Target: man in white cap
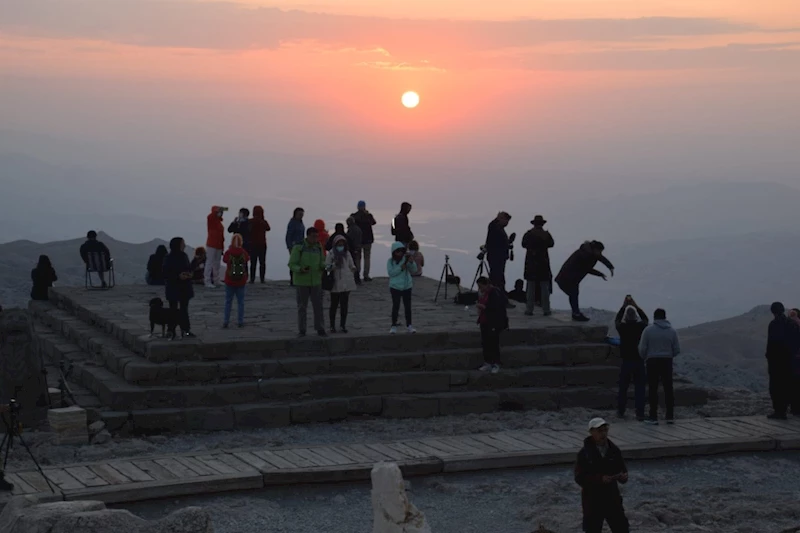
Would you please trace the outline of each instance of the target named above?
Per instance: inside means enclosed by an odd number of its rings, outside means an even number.
[[[620,449],[608,439],[609,425],[603,418],[594,418],[588,424],[590,436],[584,440],[584,446],[578,454],[574,472],[575,480],[582,488],[583,530],[587,533],[601,533],[604,522],[607,522],[612,533],[629,533],[629,523],[624,511],[622,498],[618,484],[628,482],[628,473]]]

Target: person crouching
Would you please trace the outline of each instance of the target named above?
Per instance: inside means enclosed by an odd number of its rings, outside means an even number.
[[[350,252],[347,237],[338,234],[334,238],[332,250],[325,258],[326,270],[333,273],[333,286],[331,290],[331,302],[329,311],[330,319],[330,333],[336,333],[335,325],[337,310],[341,305],[340,326],[341,332],[347,333],[346,325],[349,307],[349,300],[350,292],[356,289],[356,282],[353,275],[356,271],[356,265]]]
[[[225,295],[223,328],[227,328],[229,324],[233,297],[237,299],[237,324],[239,328],[244,327],[244,305],[245,293],[248,277],[248,268],[249,256],[243,245],[243,237],[239,234],[233,234],[230,247],[224,254],[223,261],[227,266],[225,277]]]
[[[630,527],[623,506],[623,501],[618,484],[625,484],[628,480],[628,472],[620,450],[608,437],[609,425],[601,418],[594,418],[589,423],[590,436],[585,439],[583,447],[578,454],[574,470],[574,480],[582,488],[583,531],[587,533],[602,533],[604,522],[607,522],[612,533],[629,533]]]
[[[478,369],[485,372],[498,373],[500,369],[500,333],[508,328],[508,321],[506,301],[499,289],[492,285],[489,279],[481,276],[477,281],[479,297],[476,307],[479,311],[478,323],[480,327],[484,364]]]

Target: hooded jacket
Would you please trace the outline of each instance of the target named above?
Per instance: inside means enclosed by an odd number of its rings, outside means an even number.
[[[255,206],[253,209],[253,216],[250,220],[250,244],[255,247],[267,247],[267,242],[266,233],[272,230],[264,215],[264,210],[262,206]]]
[[[363,245],[363,232],[359,225],[354,221],[348,220],[346,235],[348,244],[352,246],[350,249],[351,252],[357,252],[361,250]]]
[[[374,244],[374,235],[373,226],[376,225],[376,221],[373,215],[370,212],[366,211],[358,211],[350,215],[355,221],[362,232],[362,239],[361,244],[365,245]]]
[[[194,295],[193,283],[191,278],[185,280],[180,278],[180,273],[192,272],[191,264],[186,253],[179,248],[179,242],[170,242],[170,253],[165,257],[162,271],[165,283],[165,296],[168,301],[190,300]]]
[[[320,243],[310,244],[306,238],[302,243],[297,245],[292,248],[288,265],[293,274],[293,282],[296,287],[320,287],[322,284],[322,273],[325,268],[325,259],[323,247]],[[303,271],[305,267],[308,267],[308,271]]]
[[[589,241],[587,241],[566,260],[555,280],[563,289],[567,289],[577,287],[588,274],[603,275],[594,268],[599,260],[610,269],[613,270],[614,266],[605,256],[596,257]]]
[[[404,243],[406,244],[413,240],[414,240],[414,235],[411,230],[408,215],[409,209],[404,204],[401,208],[401,212],[393,218],[393,234],[395,237],[396,242]]]
[[[231,246],[225,252],[222,259],[227,266],[224,279],[226,286],[235,287],[241,287],[245,286],[248,280],[248,268],[247,264],[250,259],[248,254],[243,245],[243,239],[237,234],[232,239]],[[232,276],[234,261],[243,260],[243,271],[240,279],[233,279]]]
[[[223,250],[225,246],[224,239],[224,228],[221,217],[219,216],[220,210],[220,206],[212,206],[211,212],[207,217],[207,235],[206,247]]]
[[[642,334],[638,349],[641,358],[646,360],[654,358],[673,358],[680,354],[680,347],[677,333],[672,327],[670,321],[665,320],[655,320],[653,324],[647,327]]]
[[[394,242],[391,247],[392,256],[387,260],[387,271],[389,278],[390,289],[402,291],[413,289],[413,279],[412,275],[418,270],[416,264],[409,256],[404,256],[399,263],[395,260],[393,255],[396,250],[405,248],[404,244],[400,242]]]
[[[341,259],[341,264],[337,264],[337,253],[334,249],[339,242],[347,243],[347,239],[341,235],[334,236],[332,251],[326,257],[325,261],[326,269],[332,272],[334,281],[331,293],[337,293],[350,292],[356,290],[355,279],[352,273],[357,269],[349,250],[345,251]]]
[[[330,234],[325,228],[325,223],[323,219],[318,219],[314,221],[313,227],[318,230],[319,239],[319,243],[323,243],[327,244],[330,238]],[[323,256],[327,251],[323,246]]]
[[[305,226],[302,220],[293,216],[288,223],[287,226],[285,241],[287,249],[291,252],[294,246],[304,243],[305,237]]]
[[[598,512],[608,511],[608,508],[622,505],[622,498],[617,481],[609,483],[603,483],[603,477],[627,473],[627,469],[620,450],[610,439],[607,440],[608,446],[605,456],[601,455],[592,437],[587,437],[584,441],[584,445],[578,454],[574,470],[574,480],[582,488],[582,504],[584,516],[591,515]]]

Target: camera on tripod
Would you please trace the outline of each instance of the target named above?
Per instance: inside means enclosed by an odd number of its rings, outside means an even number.
[[[508,242],[509,240],[509,259],[514,262],[514,242],[516,238],[517,234],[516,233],[512,233],[509,237]]]
[[[481,245],[479,255],[478,253],[477,258],[480,262],[484,260],[487,252],[486,246],[485,245]]]
[[[17,400],[13,398],[9,400],[8,407],[10,413],[14,416],[18,415],[19,414],[21,409],[21,405]]]

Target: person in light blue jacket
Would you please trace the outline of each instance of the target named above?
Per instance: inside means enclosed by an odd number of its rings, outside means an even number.
[[[680,354],[680,345],[677,333],[672,327],[663,309],[656,309],[654,313],[654,323],[643,330],[638,349],[641,358],[645,360],[648,382],[650,410],[649,417],[645,422],[651,424],[658,424],[658,390],[659,384],[663,384],[666,407],[666,420],[668,424],[672,424],[674,420],[673,365],[673,359]]]
[[[417,272],[417,264],[408,253],[404,244],[400,242],[394,242],[391,247],[391,256],[387,263],[387,271],[389,278],[389,284],[392,297],[392,325],[389,334],[396,334],[400,304],[402,300],[405,313],[406,325],[408,333],[417,333],[412,324],[411,297],[412,296],[413,280],[412,275]]]

